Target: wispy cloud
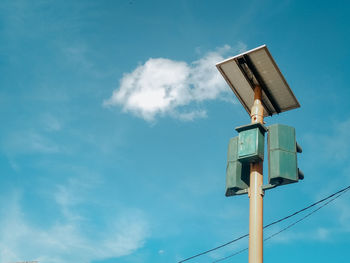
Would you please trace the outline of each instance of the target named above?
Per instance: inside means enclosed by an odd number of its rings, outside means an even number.
[[[296,241],[296,240],[311,241],[325,242],[329,241],[329,238],[331,234],[331,230],[330,228],[322,227],[318,227],[305,231],[300,231],[293,229],[288,230],[274,237],[268,241],[268,243],[272,242],[273,243],[290,243]],[[279,231],[281,229],[279,228],[275,228],[270,230],[271,233],[275,233]],[[266,235],[269,236],[269,234]]]
[[[331,159],[335,161],[344,161],[350,157],[350,144],[345,142],[349,141],[348,140],[349,135],[348,132],[350,128],[350,119],[346,120],[337,122],[329,128],[327,133],[322,133],[320,132],[316,134],[311,133],[306,135],[305,138],[308,144],[312,147],[315,152],[319,152],[323,158],[329,160]]]
[[[48,227],[32,224],[21,207],[21,196],[18,192],[7,198],[6,206],[2,206],[0,213],[3,215],[0,222],[2,226],[0,230],[0,262],[10,262],[30,260],[38,260],[39,262],[56,263],[70,262],[83,263],[110,258],[115,258],[131,254],[143,245],[149,233],[148,229],[148,224],[142,211],[135,209],[125,209],[113,216],[113,220],[107,220],[104,226],[98,232],[93,234],[89,229],[89,225],[85,221],[83,225],[77,212],[80,204],[87,205],[86,200],[75,196],[81,193],[76,189],[82,186],[74,182],[68,182],[68,185],[60,185],[54,195],[54,199],[62,212],[64,210],[63,217],[58,216],[56,221]]]
[[[233,48],[227,45],[216,50],[206,54],[201,58],[189,64],[183,61],[177,61],[164,58],[151,58],[130,73],[126,73],[120,81],[120,87],[114,91],[112,96],[102,104],[106,106],[121,106],[124,112],[129,112],[148,121],[154,121],[156,117],[166,115],[183,120],[191,120],[206,117],[206,113],[205,109],[184,109],[184,107],[194,103],[198,103],[207,100],[213,100],[222,97],[228,90],[223,79],[215,67],[215,64],[223,59],[223,55],[237,50],[241,51],[246,48],[244,44],[240,44]]]
[[[350,196],[350,192],[347,192],[338,199],[331,203],[326,207],[319,211],[311,217],[292,228],[272,238],[270,242],[283,243],[289,243],[296,240],[324,242],[332,242],[336,239],[341,237],[341,235],[348,234],[350,231],[350,209],[348,205]],[[268,230],[266,236],[268,236],[281,230],[285,226],[276,226]]]
[[[51,132],[60,131],[62,128],[62,124],[60,120],[59,120],[53,115],[49,113],[44,113],[42,117],[41,116],[41,121],[43,128],[47,131]]]
[[[339,227],[343,233],[345,232],[349,233],[350,231],[350,209],[349,205],[350,197],[350,191],[346,191],[348,192],[339,200],[335,203],[335,208],[334,206],[335,213],[335,217],[336,217],[339,224]]]
[[[19,131],[11,134],[3,140],[2,144],[6,153],[10,155],[19,154],[39,153],[50,154],[56,153],[62,150],[60,146],[50,139],[42,134],[35,131]]]

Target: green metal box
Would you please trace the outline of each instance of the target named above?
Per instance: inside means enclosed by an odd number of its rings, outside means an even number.
[[[236,130],[239,134],[238,145],[238,160],[243,163],[251,163],[259,161],[263,161],[264,157],[264,135],[267,130],[265,126],[259,123],[254,123],[236,128]]]
[[[238,137],[230,139],[229,143],[228,152],[228,160],[226,172],[226,191],[225,195],[230,196],[234,195],[240,190],[247,189],[249,186],[249,173],[250,171],[249,164],[242,164],[238,159]]]
[[[274,185],[287,184],[296,182],[299,180],[299,176],[297,162],[297,152],[295,130],[294,128],[289,126],[279,124],[275,124],[268,127],[268,152],[269,174],[269,183]]]

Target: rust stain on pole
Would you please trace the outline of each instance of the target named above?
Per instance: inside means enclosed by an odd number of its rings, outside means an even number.
[[[258,162],[250,164],[250,186],[249,190],[250,206],[249,229],[249,263],[263,263],[263,193],[262,189],[263,181],[263,162]],[[263,124],[264,110],[261,101],[261,86],[256,86],[254,90],[254,102],[253,106],[251,110],[251,123],[259,123]]]

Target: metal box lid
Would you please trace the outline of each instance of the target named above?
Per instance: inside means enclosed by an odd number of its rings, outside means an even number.
[[[258,161],[262,161],[264,158],[264,133],[268,130],[265,126],[259,123],[252,124],[241,126],[235,129],[239,132],[238,147],[238,160],[245,163],[250,163]]]
[[[260,123],[255,123],[251,124],[240,126],[234,129],[238,132],[244,131],[252,129],[259,128],[260,132],[263,134],[268,131],[268,128],[262,124]]]
[[[290,126],[279,124],[275,124],[268,127],[268,149],[270,150],[274,150],[278,149],[291,152],[296,152],[296,143],[295,128]]]

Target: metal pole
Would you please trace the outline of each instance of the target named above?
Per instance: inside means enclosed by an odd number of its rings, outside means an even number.
[[[263,192],[262,188],[263,182],[263,162],[258,162],[250,164],[250,185],[249,189],[250,207],[249,230],[249,263],[263,263]],[[253,106],[251,110],[251,123],[259,123],[263,124],[264,109],[261,103],[261,86],[256,86],[254,90],[254,102]]]

